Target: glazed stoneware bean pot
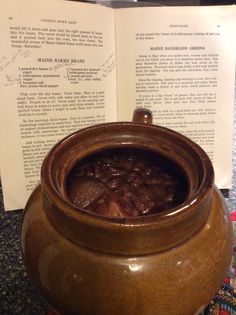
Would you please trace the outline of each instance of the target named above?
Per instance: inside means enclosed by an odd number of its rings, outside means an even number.
[[[151,124],[151,114],[148,110],[136,109],[133,122],[125,122],[107,123],[86,128],[72,134],[62,140],[53,147],[44,160],[41,171],[41,183],[30,196],[24,211],[21,235],[21,242],[24,261],[27,271],[35,285],[55,309],[62,314],[75,315],[197,315],[211,300],[220,287],[231,263],[233,235],[231,223],[224,199],[214,183],[214,173],[212,165],[206,153],[196,144],[184,136],[172,130]],[[185,174],[188,190],[186,197],[179,205],[167,210],[146,216],[114,218],[108,217],[87,211],[78,207],[68,198],[66,183],[68,175],[76,163],[98,152],[121,148],[141,149],[174,162]]]

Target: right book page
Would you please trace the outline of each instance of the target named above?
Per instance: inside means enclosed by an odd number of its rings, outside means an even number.
[[[116,9],[117,62],[118,98],[118,120],[131,120],[134,108],[139,106],[151,109],[154,117],[154,123],[163,126],[173,129],[187,136],[200,145],[207,152],[213,163],[216,177],[216,183],[219,188],[230,188],[232,176],[232,150],[233,128],[234,89],[235,79],[235,57],[236,53],[235,44],[236,33],[235,29],[236,11],[236,6],[215,6],[210,7],[161,7]]]

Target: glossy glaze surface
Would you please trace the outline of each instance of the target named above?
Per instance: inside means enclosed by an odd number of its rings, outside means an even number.
[[[205,224],[198,233],[182,244],[164,252],[140,256],[128,255],[114,255],[110,253],[100,253],[74,243],[62,235],[51,223],[42,209],[46,206],[40,186],[32,195],[26,208],[22,230],[22,246],[25,263],[29,273],[37,286],[48,299],[51,304],[65,314],[102,315],[140,315],[159,314],[180,315],[192,315],[200,308],[206,306],[220,286],[230,263],[232,248],[232,233],[230,220],[225,209],[225,204],[217,189],[214,189],[212,208]]]
[[[110,123],[84,129],[65,138],[50,151],[42,165],[41,184],[32,194],[27,204],[24,215],[21,238],[24,261],[32,280],[53,306],[63,314],[72,315],[155,315],[159,314],[178,315],[191,315],[196,314],[207,305],[220,286],[230,264],[233,241],[231,222],[223,199],[214,184],[214,173],[210,160],[202,149],[184,136],[165,128],[141,123]],[[68,197],[66,190],[66,180],[72,168],[82,159],[102,151],[116,148],[136,148],[150,151],[170,159],[184,171],[188,184],[188,193],[185,199],[180,205],[157,214],[133,218],[109,218],[86,211],[75,206]],[[150,112],[142,119],[143,112],[137,112],[135,120],[150,123],[151,117]]]

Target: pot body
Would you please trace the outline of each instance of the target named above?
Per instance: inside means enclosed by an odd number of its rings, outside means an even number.
[[[196,314],[209,303],[211,299],[220,287],[229,266],[232,250],[232,229],[231,224],[224,201],[218,190],[214,188],[212,204],[209,215],[205,223],[197,233],[183,243],[166,251],[145,255],[116,255],[95,251],[75,243],[60,233],[50,221],[45,211],[45,207],[50,207],[42,192],[41,187],[38,187],[31,196],[25,210],[22,231],[22,245],[25,264],[30,275],[36,285],[53,306],[63,314],[100,315],[155,315],[159,314],[178,315],[191,315]]]
[[[22,225],[21,240],[24,261],[28,272],[35,284],[55,309],[64,314],[75,315],[189,315],[198,314],[210,301],[221,285],[231,263],[233,241],[232,226],[223,197],[214,184],[214,173],[210,160],[204,151],[189,139],[171,130],[149,124],[137,123],[111,123],[87,128],[71,135],[59,142],[49,153],[43,162],[41,174],[41,184],[31,195],[26,206]],[[135,148],[150,151],[172,160],[184,171],[188,182],[188,195],[181,205],[158,214],[135,218],[108,218],[84,211],[78,208],[68,199],[66,191],[66,179],[70,171],[77,162],[92,154],[114,148]],[[146,122],[150,122],[148,114]]]

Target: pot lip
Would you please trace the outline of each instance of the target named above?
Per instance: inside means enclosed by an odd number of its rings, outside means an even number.
[[[210,159],[204,150],[197,144],[187,137],[180,133],[166,127],[152,124],[146,124],[137,122],[124,121],[120,122],[112,122],[99,124],[81,129],[68,135],[56,143],[48,153],[43,162],[41,169],[41,188],[48,200],[52,200],[57,209],[67,216],[76,221],[85,222],[91,225],[103,226],[107,228],[119,228],[120,226],[129,228],[144,227],[148,227],[160,225],[171,220],[178,220],[189,215],[194,207],[196,208],[207,199],[214,186],[214,170]],[[157,130],[180,138],[183,143],[190,145],[200,160],[204,168],[204,176],[195,194],[178,206],[162,212],[145,216],[131,217],[109,217],[101,215],[79,208],[64,198],[63,198],[54,185],[51,173],[46,171],[48,166],[51,166],[52,160],[51,155],[61,144],[66,143],[75,137],[90,130],[96,129],[100,127],[121,126],[134,126],[134,125]]]

